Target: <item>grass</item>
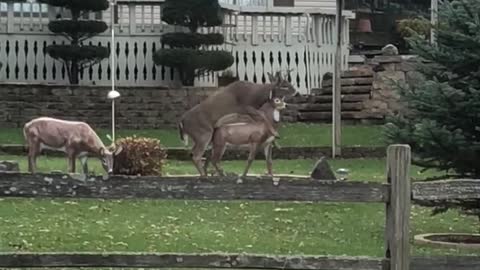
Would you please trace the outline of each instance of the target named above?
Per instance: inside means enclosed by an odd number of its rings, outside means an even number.
[[[329,203],[325,204],[265,202],[211,202],[201,201],[123,200],[23,199],[2,199],[0,203],[0,251],[134,251],[167,252],[238,252],[284,254],[314,254],[383,256],[383,240],[385,215],[383,204]],[[431,232],[462,232],[473,233],[478,231],[478,220],[460,215],[455,210],[431,218],[429,209],[414,206],[412,210],[412,234]],[[384,181],[385,159],[357,159],[353,160],[334,160],[330,162],[334,169],[342,167],[349,168],[351,172],[350,178],[377,182]],[[276,160],[273,167],[277,173],[287,173],[306,174],[312,167],[315,160],[300,160],[294,161]],[[413,246],[414,255],[461,254],[480,254],[480,252],[436,249]],[[40,157],[39,161],[40,169],[44,171],[67,168],[65,159]],[[194,169],[190,162],[169,161],[167,173],[193,173]],[[243,160],[224,163],[227,170],[240,173],[244,166]],[[251,173],[263,173],[265,165],[263,161],[255,161]],[[21,170],[26,169],[24,157],[0,156],[0,159],[20,159]],[[412,177],[425,177],[433,174],[420,174],[418,167],[412,167]],[[91,167],[101,173],[98,162],[91,161]]]
[[[281,136],[279,143],[283,146],[327,146],[331,144],[331,125],[321,124],[313,124],[296,123],[292,124],[285,124],[281,126],[279,132]],[[382,126],[345,125],[342,130],[343,135],[342,140],[342,144],[346,146],[353,146],[357,145],[366,146],[374,146],[383,145],[381,130]],[[149,130],[117,130],[117,137],[123,137],[133,135],[151,137],[157,138],[161,140],[162,144],[168,147],[178,147],[183,146],[179,138],[177,129],[157,129],[153,130]],[[24,144],[23,132],[21,129],[7,128],[2,128],[0,135],[0,144]],[[105,135],[110,131],[103,129],[96,130],[105,143],[109,143]]]

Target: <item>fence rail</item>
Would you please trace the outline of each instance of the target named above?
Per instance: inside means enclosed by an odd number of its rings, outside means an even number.
[[[414,183],[410,187],[410,147],[405,145],[392,145],[387,148],[387,183],[375,183],[323,181],[294,177],[248,177],[241,179],[236,177],[214,178],[184,177],[136,177],[116,176],[106,179],[95,177],[81,179],[77,176],[63,175],[36,175],[16,173],[0,173],[0,197],[61,197],[117,199],[122,198],[233,200],[305,201],[324,202],[365,202],[386,203],[385,250],[385,258],[364,257],[313,256],[299,255],[294,256],[239,254],[111,253],[0,253],[0,267],[142,267],[268,269],[303,270],[311,269],[330,270],[447,270],[480,270],[480,257],[469,256],[459,257],[440,256],[436,257],[410,257],[410,200],[435,200],[442,198],[478,199],[480,181],[462,180],[421,183]]]
[[[223,200],[258,200],[281,201],[317,201],[340,202],[388,202],[388,185],[379,183],[343,182],[320,182],[309,179],[292,177],[248,177],[240,179],[236,177],[225,177],[221,178],[215,177],[204,178],[194,177],[137,177],[115,176],[103,181],[101,176],[82,179],[81,175],[74,177],[67,175],[39,175],[10,173],[0,174],[0,194],[5,197],[64,197],[113,199],[122,198],[182,199]]]

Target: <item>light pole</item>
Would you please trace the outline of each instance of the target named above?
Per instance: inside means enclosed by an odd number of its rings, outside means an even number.
[[[114,21],[114,12],[115,0],[109,0],[110,4],[111,14],[111,49],[110,53],[111,61],[111,89],[108,93],[107,98],[111,100],[112,102],[112,135],[111,139],[113,144],[115,141],[115,99],[121,96],[119,92],[115,90],[115,44]]]

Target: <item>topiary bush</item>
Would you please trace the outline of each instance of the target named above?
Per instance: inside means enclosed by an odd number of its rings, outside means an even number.
[[[198,47],[204,45],[220,45],[224,43],[224,37],[222,34],[216,33],[203,34],[195,33],[167,33],[162,35],[162,42],[167,45],[171,47],[184,48],[193,48]]]
[[[167,156],[166,150],[163,147],[158,139],[132,136],[131,137],[127,137],[116,140],[115,145],[117,146],[122,146],[123,150],[119,154],[115,156],[113,173],[121,175],[160,176],[162,175],[163,169]]]
[[[179,73],[183,84],[189,86],[193,85],[195,77],[200,76],[209,72],[223,70],[231,66],[234,62],[234,59],[230,52],[219,50],[207,50],[205,46],[219,45],[223,44],[225,40],[223,35],[219,33],[212,33],[206,34],[196,33],[199,27],[221,26],[223,22],[223,15],[218,0],[166,0],[162,6],[162,20],[169,24],[185,27],[189,29],[189,33],[180,32],[170,33],[162,35],[162,42],[170,47],[162,49],[154,53],[153,59],[155,64],[175,68]]]
[[[96,20],[87,20],[81,19],[81,16],[87,12],[99,12],[107,9],[109,5],[108,0],[38,0],[38,2],[48,4],[52,6],[65,8],[70,10],[71,19],[59,19],[49,22],[48,28],[52,32],[64,36],[69,40],[70,44],[66,45],[49,45],[46,50],[49,55],[53,58],[61,61],[65,64],[70,84],[79,84],[79,75],[84,69],[96,64],[109,56],[109,49],[104,46],[82,45],[85,40],[104,32],[109,28],[105,22]]]
[[[428,39],[430,35],[431,28],[431,24],[430,21],[424,18],[414,18],[410,19],[404,19],[399,21],[398,24],[398,29],[400,34],[402,38],[407,39],[414,36],[418,36],[423,38],[424,39]]]

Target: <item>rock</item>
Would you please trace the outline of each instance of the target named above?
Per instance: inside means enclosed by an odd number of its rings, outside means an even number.
[[[17,161],[0,161],[0,172],[19,172],[19,166]]]
[[[325,157],[321,157],[317,162],[314,167],[314,168],[311,173],[311,178],[315,180],[337,180],[334,173],[328,163]]]
[[[382,48],[382,53],[383,55],[387,55],[391,56],[394,55],[398,55],[399,53],[398,48],[392,44],[388,44]]]

